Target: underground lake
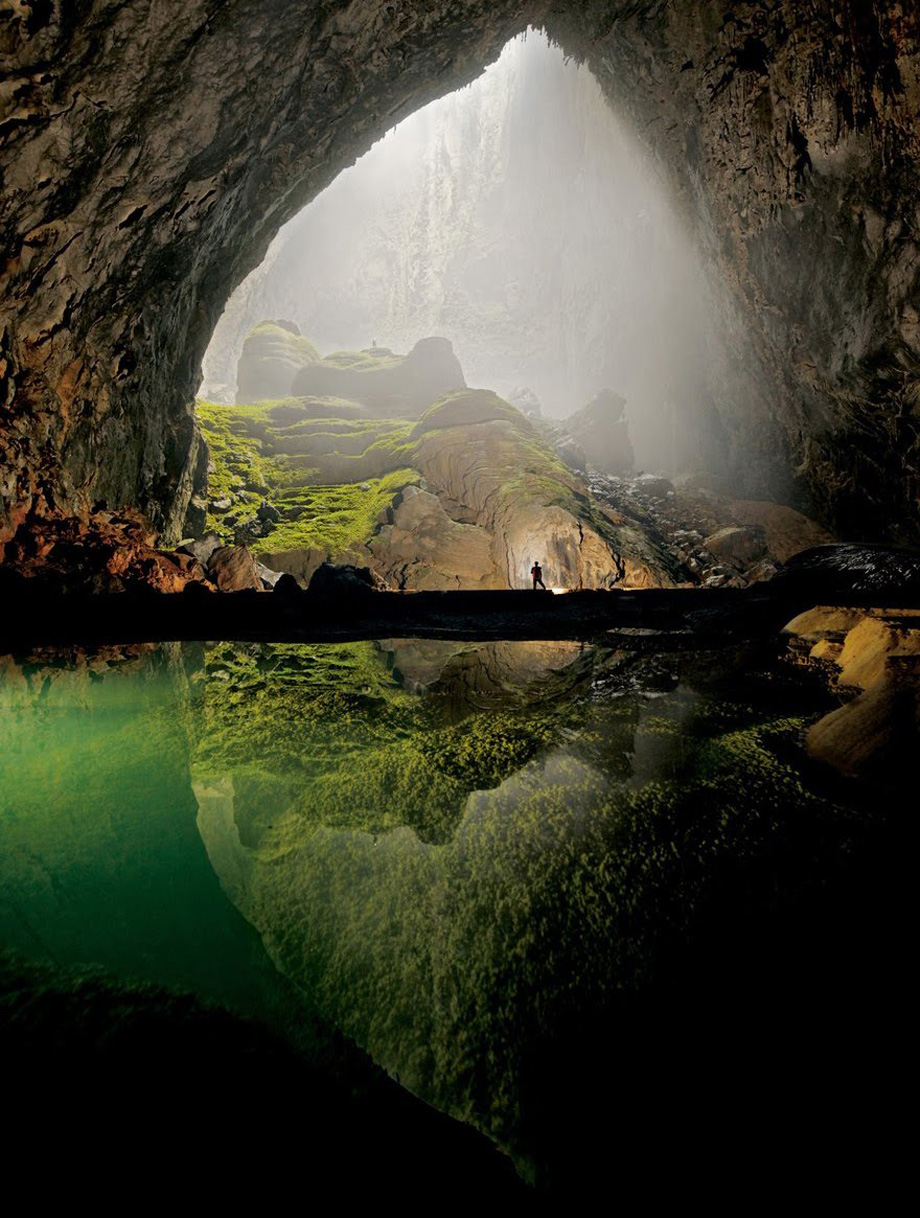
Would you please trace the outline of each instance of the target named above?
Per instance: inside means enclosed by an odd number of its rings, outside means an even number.
[[[165,987],[259,1023],[300,1060],[326,1055],[337,1037],[338,1071],[362,1073],[340,1044],[356,1045],[403,1089],[489,1136],[526,1180],[570,1197],[614,1172],[628,1188],[651,1139],[678,1162],[714,1142],[730,1177],[761,1140],[806,1121],[812,1148],[842,1134],[834,1107],[874,1086],[840,1067],[850,1037],[877,1034],[897,952],[899,819],[891,802],[815,771],[800,747],[806,726],[832,706],[825,685],[783,648],[754,644],[691,651],[621,650],[572,642],[459,643],[409,639],[334,645],[173,643],[3,660],[0,852],[4,1001],[8,1006],[35,968],[52,967],[78,987],[102,971],[112,985]]]

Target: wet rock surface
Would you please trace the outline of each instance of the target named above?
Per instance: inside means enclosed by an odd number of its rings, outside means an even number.
[[[765,501],[741,501],[683,482],[676,484],[660,476],[641,473],[630,476],[611,477],[596,471],[588,474],[587,483],[594,497],[603,504],[616,522],[642,530],[649,539],[670,555],[677,565],[677,582],[695,586],[743,588],[773,578],[787,560],[799,553],[831,541],[831,535],[817,523],[793,508]]]

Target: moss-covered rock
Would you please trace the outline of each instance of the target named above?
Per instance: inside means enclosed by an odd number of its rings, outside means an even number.
[[[466,385],[462,370],[448,339],[433,337],[420,340],[405,357],[373,350],[360,352],[340,352],[302,369],[293,380],[293,393],[309,395],[331,395],[358,401],[370,413],[380,417],[417,418],[432,403],[445,394]]]
[[[269,566],[306,580],[323,560],[369,565],[390,585],[403,589],[492,588],[524,586],[534,559],[541,560],[547,582],[558,587],[666,586],[673,582],[675,564],[639,530],[614,519],[593,500],[582,481],[555,456],[526,415],[490,391],[463,389],[442,396],[417,420],[358,417],[347,399],[328,397],[289,398],[232,407],[200,403],[199,418],[211,452],[212,470],[207,527],[236,542],[245,542]],[[355,363],[363,376],[365,359],[392,360],[358,352]]]
[[[300,369],[315,362],[320,358],[319,353],[310,341],[300,335],[298,328],[293,323],[280,321],[264,321],[255,327],[246,338],[237,367],[237,401],[245,403],[265,399],[283,397],[290,394],[294,380]]]

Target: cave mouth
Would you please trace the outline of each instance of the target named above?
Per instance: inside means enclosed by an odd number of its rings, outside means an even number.
[[[429,103],[401,121],[279,231],[261,264],[232,293],[205,353],[200,398],[227,403],[283,392],[283,380],[239,384],[238,367],[247,334],[268,318],[292,325],[323,354],[368,349],[406,352],[427,335],[445,336],[453,345],[467,382],[553,418],[566,418],[608,388],[623,395],[636,467],[674,475],[705,470],[724,474],[735,459],[724,420],[739,400],[754,395],[749,338],[732,318],[725,292],[679,213],[668,181],[602,92],[589,67],[572,61],[541,31],[531,29],[508,42],[498,59],[466,87]],[[749,459],[733,470],[740,485],[763,495],[773,474]]]

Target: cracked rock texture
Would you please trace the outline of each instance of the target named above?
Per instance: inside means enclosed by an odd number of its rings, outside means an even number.
[[[0,544],[38,508],[85,513],[98,501],[139,506],[170,539],[181,531],[188,498],[205,477],[207,461],[190,408],[208,338],[230,291],[259,262],[278,227],[404,114],[468,81],[528,22],[542,23],[568,54],[585,59],[611,102],[630,118],[671,175],[676,196],[757,349],[759,388],[729,419],[734,450],[777,454],[829,522],[851,535],[916,538],[920,334],[918,176],[920,80],[918,10],[893,0],[717,4],[711,0],[556,0],[432,0],[428,3],[195,0],[168,9],[136,0],[95,0],[80,6],[23,1],[5,6],[0,141],[3,315],[0,324]]]

